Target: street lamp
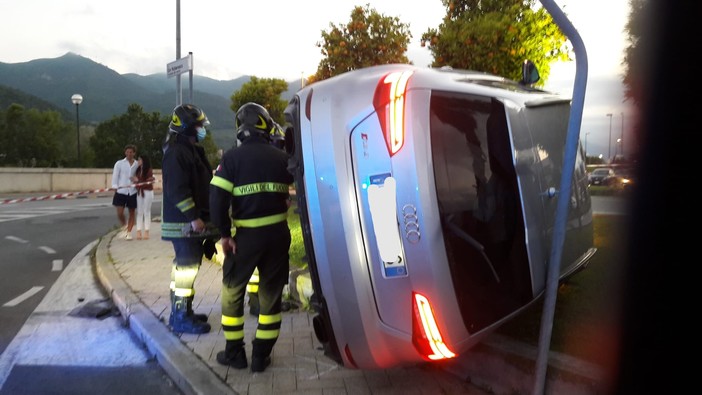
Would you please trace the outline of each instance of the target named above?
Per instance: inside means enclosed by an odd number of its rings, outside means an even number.
[[[615,156],[616,158],[618,151],[621,155],[621,152],[623,149],[624,148],[620,149],[621,142],[622,144],[622,139],[620,138],[619,137],[616,141],[615,154]]]
[[[590,133],[591,132],[586,132],[585,135],[585,143],[584,147],[585,149],[585,153],[586,163],[587,161],[587,142],[588,136]]]
[[[624,131],[624,115],[622,111],[621,114],[621,133],[620,131],[621,148],[620,153],[623,158],[624,156],[624,141],[623,137]]]
[[[76,107],[76,121],[77,143],[77,149],[78,165],[80,166],[81,162],[80,145],[79,120],[79,106],[83,99],[82,95],[78,94],[74,94],[71,98],[72,102]]]
[[[611,113],[606,114],[606,116],[609,117],[610,124],[609,127],[609,131],[608,150],[608,159],[610,162],[611,164],[611,142],[612,122],[612,118],[613,114]]]

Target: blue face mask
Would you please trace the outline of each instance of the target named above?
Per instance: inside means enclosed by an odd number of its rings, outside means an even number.
[[[197,131],[197,135],[196,137],[198,142],[202,142],[205,139],[206,135],[206,129],[203,127],[199,127],[195,130]]]

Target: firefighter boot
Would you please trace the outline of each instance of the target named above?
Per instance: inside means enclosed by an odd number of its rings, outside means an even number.
[[[251,316],[257,317],[260,313],[260,307],[258,293],[256,292],[249,292],[249,312]]]
[[[192,299],[192,297],[185,297],[175,296],[171,307],[173,319],[171,325],[173,332],[180,333],[200,334],[209,332],[211,328],[208,323],[200,321],[193,316],[188,314],[188,307],[189,303],[188,299]]]
[[[192,307],[192,297],[190,300],[190,304],[188,307],[189,311],[189,315],[192,315],[197,319],[203,322],[207,322],[208,316],[204,314],[197,314],[193,312]],[[172,308],[170,315],[169,316],[169,325],[173,327],[173,323],[174,311]],[[171,305],[173,305],[174,301],[174,297],[175,295],[173,289],[172,291],[171,289],[170,294]]]
[[[217,353],[216,358],[217,362],[224,365],[233,367],[237,369],[243,369],[248,366],[243,340],[227,340],[226,343],[225,350]]]
[[[191,297],[189,298],[188,299],[188,307],[187,305],[188,311],[188,315],[193,317],[198,320],[206,323],[209,317],[205,314],[199,314],[194,312],[192,308],[192,306],[193,298]]]
[[[253,343],[253,347],[252,354],[251,371],[255,373],[258,372],[263,372],[271,363],[271,359],[270,354],[272,350],[272,345],[263,343],[269,343],[269,341],[260,341],[259,339],[255,339]]]

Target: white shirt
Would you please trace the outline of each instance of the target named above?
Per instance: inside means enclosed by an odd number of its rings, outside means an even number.
[[[125,187],[134,183],[129,179],[134,176],[135,176],[138,165],[138,161],[135,159],[131,165],[130,164],[126,157],[116,162],[113,169],[112,180],[112,188],[117,188],[117,192],[121,194],[130,195],[136,194],[136,187]]]

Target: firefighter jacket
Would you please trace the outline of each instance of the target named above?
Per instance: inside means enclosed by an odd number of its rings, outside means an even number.
[[[287,221],[289,187],[294,181],[292,174],[287,171],[288,154],[272,145],[257,133],[246,139],[240,146],[229,150],[224,154],[211,182],[210,197],[213,224],[219,229],[222,237],[231,237],[231,228],[247,227],[252,228],[265,226]]]
[[[212,177],[212,168],[207,159],[203,148],[199,145],[190,142],[188,137],[176,134],[171,136],[171,140],[164,147],[164,156],[162,164],[163,197],[162,208],[162,240],[169,240],[187,238],[205,238],[212,235],[207,232],[200,234],[190,232],[190,222],[199,218],[207,224],[210,218],[209,207],[209,184]]]

